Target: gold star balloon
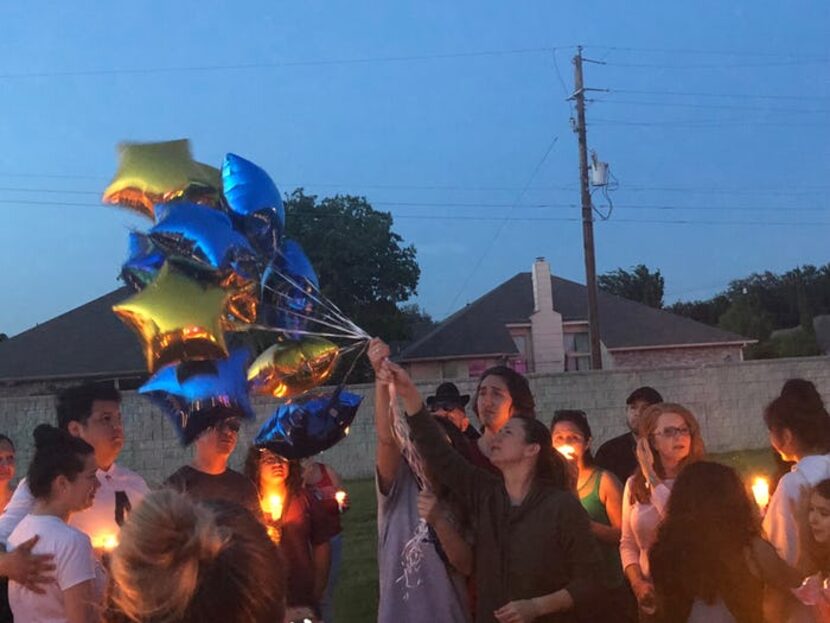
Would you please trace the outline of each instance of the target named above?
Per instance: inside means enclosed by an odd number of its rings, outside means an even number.
[[[198,281],[177,270],[167,261],[153,282],[144,289],[112,308],[119,318],[137,334],[143,345],[147,361],[148,370],[153,373],[166,364],[195,360],[216,359],[226,357],[228,353],[222,329],[222,319],[230,294],[219,286]]]
[[[278,343],[265,350],[251,365],[248,370],[248,378],[252,391],[258,394],[271,395],[278,398],[289,399],[299,395],[321,384],[331,376],[339,357],[339,347],[329,340],[315,337],[307,337],[302,340]]]
[[[103,193],[103,202],[123,205],[155,220],[155,205],[181,199],[214,205],[222,188],[221,174],[219,170],[196,161],[192,158],[189,141],[183,139],[171,141],[152,143],[122,143],[119,147],[120,162],[115,177]]]

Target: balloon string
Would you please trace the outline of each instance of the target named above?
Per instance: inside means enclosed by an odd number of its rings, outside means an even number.
[[[273,271],[291,285],[307,294],[311,298],[337,315],[338,315],[351,326],[357,332],[368,338],[371,337],[351,321],[339,308],[339,307],[322,294],[318,286],[306,279],[308,285],[317,295],[307,292],[305,288],[300,285],[291,277],[287,275],[274,266],[272,261],[270,266]]]
[[[308,287],[302,285],[296,280],[283,272],[271,262],[270,269],[290,285],[301,291],[307,296],[319,304],[327,308],[334,313],[340,315],[344,321],[348,320],[345,314],[341,311],[330,301],[326,298],[315,284],[306,278],[304,280]],[[266,283],[265,288],[271,288]]]
[[[337,330],[343,331],[345,333],[351,335],[356,335],[349,327],[342,324],[337,324],[318,318],[298,312],[297,311],[285,308],[276,308],[278,307],[268,305],[267,307],[280,311],[295,317]]]
[[[328,313],[320,313],[313,316],[310,314],[303,315],[295,310],[291,310],[301,318],[313,319],[318,315],[322,318],[338,324],[337,328],[347,329],[353,332],[354,323],[352,323],[346,319],[338,316],[334,316]],[[269,288],[272,294],[275,294],[281,298],[292,301],[296,298],[283,292]],[[280,309],[276,305],[264,304],[267,306],[276,309]]]
[[[299,335],[318,337],[326,337],[346,339],[350,339],[361,342],[367,339],[364,335],[359,335],[348,333],[333,333],[312,331],[283,327],[279,327],[256,324],[239,323],[237,330],[245,331],[252,330],[259,330],[277,333],[287,333]]]

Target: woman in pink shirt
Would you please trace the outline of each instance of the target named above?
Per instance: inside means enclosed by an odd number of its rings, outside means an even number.
[[[673,482],[684,465],[702,459],[705,452],[704,444],[696,418],[688,409],[678,404],[660,403],[650,407],[643,413],[640,425],[637,452],[639,467],[627,481],[623,493],[622,530],[620,548],[623,570],[637,598],[641,614],[641,620],[647,620],[655,611],[654,587],[649,574],[648,551],[656,539],[658,527],[665,514],[665,509]]]

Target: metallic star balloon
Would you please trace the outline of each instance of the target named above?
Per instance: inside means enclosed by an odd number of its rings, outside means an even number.
[[[249,265],[257,255],[245,237],[234,229],[228,216],[220,211],[194,204],[178,202],[159,207],[160,222],[148,231],[152,239],[170,253],[192,257],[207,264],[216,270],[225,268]]]
[[[129,236],[128,251],[128,258],[122,266],[121,279],[136,291],[141,290],[154,280],[165,261],[165,255],[148,236],[139,232],[131,232]]]
[[[174,424],[183,444],[190,443],[206,428],[222,418],[235,417],[250,420],[256,419],[249,399],[245,371],[250,358],[246,348],[235,348],[227,358],[210,361],[189,362],[165,366],[160,370],[139,389],[139,393],[147,395]]]
[[[143,345],[149,371],[154,372],[166,364],[184,361],[222,358],[228,354],[222,329],[222,316],[227,304],[229,293],[217,285],[201,282],[186,275],[166,261],[155,280],[144,289],[112,308],[114,312],[137,334]]]
[[[272,395],[277,398],[287,399],[296,397],[325,382],[333,372],[339,357],[339,347],[331,341],[317,337],[307,337],[297,341],[288,341],[275,344],[263,352],[251,365],[248,370],[248,378],[252,391],[257,394]]]
[[[114,178],[103,194],[103,202],[113,204],[121,204],[155,220],[155,205],[183,198],[215,204],[221,191],[221,178],[218,169],[193,161],[189,141],[181,140],[152,143],[124,143],[119,146],[120,163]]]
[[[257,249],[269,257],[277,250],[284,228],[285,218],[284,206],[279,191],[273,181],[264,170],[251,162],[234,154],[228,153],[222,165],[223,193],[229,207],[236,218],[238,228],[245,233]]]
[[[338,389],[332,393],[316,396],[306,397],[281,405],[270,419],[266,421],[260,429],[254,441],[255,445],[265,447],[288,459],[300,459],[315,455],[331,447],[346,436],[348,428],[355,416],[362,400],[361,396]]]

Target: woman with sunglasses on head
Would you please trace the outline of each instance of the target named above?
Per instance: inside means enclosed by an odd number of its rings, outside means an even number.
[[[604,562],[605,583],[609,590],[608,599],[616,605],[613,616],[615,621],[635,620],[633,599],[623,576],[619,550],[622,516],[622,486],[612,472],[596,467],[591,450],[592,432],[585,413],[580,410],[557,410],[554,415],[550,428],[553,447],[563,455],[577,471],[576,491],[581,503],[591,519],[591,530],[599,543]]]
[[[308,607],[320,616],[320,603],[326,588],[331,561],[331,546],[329,542],[336,530],[323,504],[303,485],[302,468],[298,461],[290,461],[266,448],[253,446],[249,449],[245,463],[245,474],[256,486],[260,501],[263,519],[273,540],[279,544],[287,564],[287,604],[289,608]]]
[[[194,454],[190,465],[183,466],[166,480],[165,485],[188,495],[196,500],[222,500],[238,504],[258,516],[260,512],[257,492],[253,483],[243,475],[228,467],[228,461],[237,444],[241,421],[234,411],[218,414],[211,426],[207,427],[193,442]]]
[[[649,568],[648,551],[656,539],[658,527],[665,516],[666,505],[675,480],[684,466],[703,459],[705,449],[698,422],[691,411],[681,405],[672,403],[658,403],[645,410],[641,417],[636,451],[639,467],[627,481],[623,492],[620,552],[623,568],[639,604],[641,621],[651,620],[656,610],[655,594]]]
[[[584,510],[569,489],[565,460],[552,449],[548,429],[541,422],[522,414],[512,414],[492,437],[490,459],[502,474],[497,476],[472,465],[453,450],[438,424],[426,409],[419,391],[401,367],[385,360],[378,373],[379,382],[393,383],[407,415],[413,441],[429,472],[443,485],[450,489],[470,516],[476,546],[473,569],[477,585],[476,622],[481,623],[548,623],[577,621],[577,613],[586,614],[594,607],[601,592],[601,559]]]

